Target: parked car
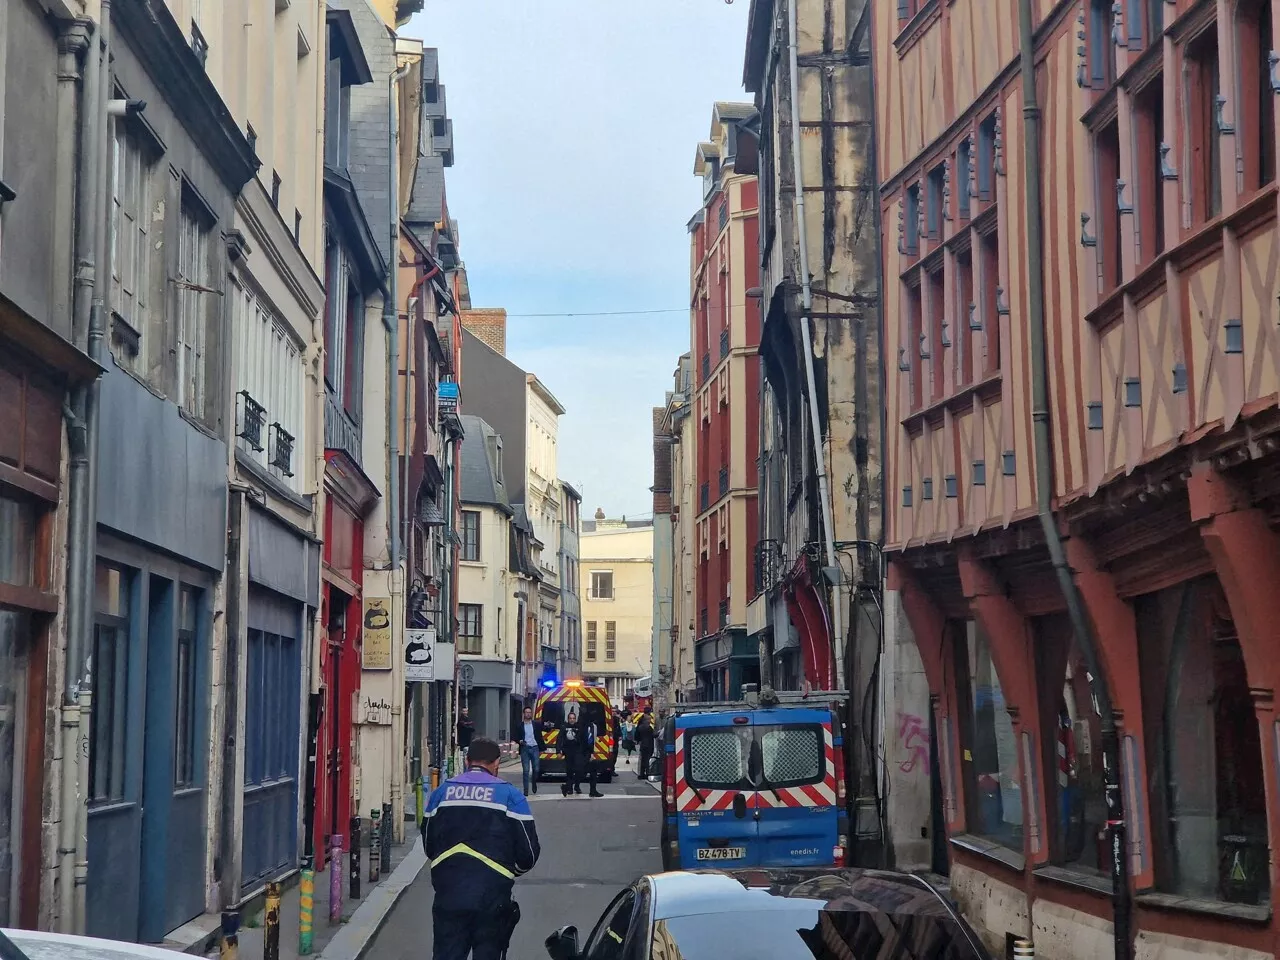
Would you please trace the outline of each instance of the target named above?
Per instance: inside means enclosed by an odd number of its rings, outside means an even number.
[[[132,960],[172,960],[182,955],[165,948],[127,942],[25,930],[6,930],[2,932],[27,960]]]
[[[915,875],[870,870],[762,869],[722,871],[688,871],[645,876],[628,887],[613,900],[582,944],[575,926],[563,927],[545,940],[551,960],[615,960],[646,956],[656,960],[838,960],[848,957],[914,960],[991,960],[978,936],[934,887]]]

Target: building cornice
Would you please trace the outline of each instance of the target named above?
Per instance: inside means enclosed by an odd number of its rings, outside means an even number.
[[[163,92],[188,134],[232,193],[237,194],[259,169],[260,161],[163,0],[127,0],[113,6],[113,18],[147,72]]]

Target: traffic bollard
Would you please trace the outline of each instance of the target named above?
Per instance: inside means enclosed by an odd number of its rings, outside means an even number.
[[[381,826],[382,830],[381,849],[381,871],[384,876],[391,872],[392,822],[392,804],[384,803],[382,807],[382,817]]]
[[[313,947],[314,872],[314,866],[309,857],[305,862],[300,874],[299,885],[300,896],[299,919],[299,956],[308,956],[312,953]]]
[[[360,898],[361,890],[360,848],[361,836],[361,818],[353,816],[350,821],[350,833],[351,837],[349,859],[349,887],[348,894],[352,900]]]
[[[1034,960],[1035,954],[1033,942],[1030,939],[1020,938],[1014,941],[1013,954],[1014,960]]]
[[[335,925],[341,922],[343,898],[343,835],[334,833],[330,838],[330,857],[328,866],[330,885],[329,920],[331,925]]]
[[[264,925],[264,960],[279,960],[280,954],[280,916],[281,896],[279,883],[267,883],[266,889]]]
[[[381,812],[375,807],[371,812],[371,819],[369,839],[369,856],[368,879],[371,885],[377,883],[380,877],[381,857]]]
[[[238,960],[238,938],[239,914],[235,912],[224,912],[221,916],[221,935],[219,953],[220,960]]]

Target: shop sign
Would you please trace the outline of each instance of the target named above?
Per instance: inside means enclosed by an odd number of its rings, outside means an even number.
[[[362,652],[362,667],[368,670],[392,670],[391,611],[391,602],[389,598],[381,597],[365,597],[364,602]]]
[[[439,642],[434,628],[408,630],[406,635],[407,641],[405,651],[405,682],[417,682],[452,681],[454,669],[453,645]]]

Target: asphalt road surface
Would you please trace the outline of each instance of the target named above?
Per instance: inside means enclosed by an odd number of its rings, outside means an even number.
[[[544,938],[562,925],[578,925],[583,940],[612,898],[637,876],[662,870],[659,850],[660,802],[655,788],[634,778],[635,761],[630,768],[620,764],[620,776],[611,784],[600,787],[606,798],[590,799],[585,796],[563,799],[558,782],[540,784],[538,794],[529,797],[543,851],[535,869],[517,881],[515,895],[523,915],[508,952],[508,960],[545,960]],[[427,960],[431,954],[431,916],[432,890],[428,867],[424,869],[393,910],[365,956],[371,960]],[[502,771],[508,780],[520,784],[519,769]]]

